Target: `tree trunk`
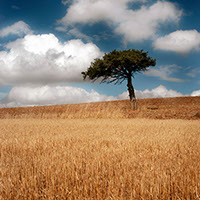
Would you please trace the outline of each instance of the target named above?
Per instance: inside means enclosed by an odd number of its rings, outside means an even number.
[[[136,99],[134,89],[132,83],[132,78],[130,75],[128,78],[128,84],[127,85],[129,93],[130,100],[131,106],[131,108],[135,110],[136,108]]]

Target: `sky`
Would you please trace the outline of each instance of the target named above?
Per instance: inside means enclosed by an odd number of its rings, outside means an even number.
[[[192,96],[200,96],[200,68],[199,64],[200,46],[200,29],[198,24],[200,19],[200,0],[190,1],[184,0],[64,0],[0,0],[0,107],[10,107],[76,103],[115,100],[128,99],[127,85],[126,81],[119,85],[88,81],[84,81],[80,72],[86,71],[95,58],[101,58],[104,54],[114,50],[137,49],[147,51],[149,56],[156,59],[156,66],[141,74],[137,74],[133,80],[133,84],[136,91],[136,98],[150,98]]]

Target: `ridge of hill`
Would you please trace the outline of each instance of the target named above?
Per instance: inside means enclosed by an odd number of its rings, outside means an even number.
[[[25,107],[5,108],[0,108],[0,119],[11,118],[28,118],[61,119],[74,119],[97,118],[113,119],[120,118],[138,118],[161,119],[200,119],[200,97],[177,97],[175,98],[164,98],[142,99],[137,99],[137,110],[131,110],[130,104],[129,100],[112,101],[102,102],[98,102],[75,104],[57,105],[45,106]]]

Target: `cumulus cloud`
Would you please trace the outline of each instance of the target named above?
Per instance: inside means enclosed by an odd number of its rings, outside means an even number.
[[[34,32],[30,29],[29,25],[22,21],[19,21],[10,26],[8,26],[0,30],[0,37],[5,37],[10,35],[14,35],[21,36],[28,34],[32,34]]]
[[[135,90],[136,98],[140,99],[147,98],[154,98],[171,97],[178,97],[185,96],[181,93],[171,89],[170,90],[166,90],[168,89],[164,86],[162,85],[158,86],[157,88],[150,90],[147,89],[143,91],[137,90]],[[118,99],[124,99],[128,98],[128,92],[125,92],[121,94],[118,97]]]
[[[154,48],[157,49],[169,51],[171,51],[184,54],[189,52],[192,50],[199,51],[200,49],[200,33],[196,30],[190,30],[182,31],[184,30],[180,30],[170,33],[170,34],[163,37],[158,38],[154,43]]]
[[[198,91],[193,91],[191,94],[191,96],[200,96],[200,90],[196,90]]]
[[[178,22],[182,13],[174,4],[166,1],[159,1],[150,6],[143,5],[140,9],[133,10],[128,8],[128,3],[135,2],[146,2],[139,0],[74,0],[72,4],[69,7],[66,14],[58,23],[66,27],[77,23],[82,24],[92,24],[97,22],[104,21],[108,23],[111,27],[115,27],[114,31],[118,34],[123,35],[125,40],[129,42],[141,41],[155,36],[160,24],[163,24],[167,22]]]
[[[112,96],[110,96],[102,95],[93,90],[89,92],[81,88],[79,88],[68,86],[43,86],[39,87],[33,86],[25,86],[27,87],[19,86],[21,87],[16,87],[12,88],[8,95],[4,100],[0,102],[0,107],[9,107],[28,106],[49,105],[63,104],[78,103],[80,103],[102,101],[116,100],[116,98]]]
[[[92,43],[84,43],[80,40],[72,40],[62,43],[52,34],[45,34],[41,35],[28,35],[23,38],[17,40],[6,45],[7,51],[0,51],[0,85],[5,85],[28,84],[28,83],[35,84],[43,84],[63,82],[69,82],[82,81],[81,72],[86,70],[94,59],[101,56],[102,53],[98,47]]]
[[[125,40],[129,42],[133,42],[145,40],[151,38],[155,38],[160,25],[165,23],[171,21],[171,22],[180,20],[179,19],[180,13],[173,4],[168,2],[160,1],[149,7],[143,7],[139,10],[135,11],[129,11],[126,16],[124,22],[123,20],[115,30],[115,32],[119,34],[124,35]]]
[[[51,86],[45,85],[47,86],[19,86],[12,88],[7,97],[0,101],[0,107],[14,107],[29,106],[52,105],[60,104],[83,103],[90,102],[105,101],[118,100],[129,99],[128,91],[124,92],[116,97],[112,96],[103,95],[93,90],[89,92],[83,89],[69,86]],[[187,96],[170,88],[169,91],[165,86],[161,85],[151,90],[147,89],[143,91],[139,90],[135,90],[136,96],[137,99],[150,98],[177,97]],[[200,96],[200,89],[187,95],[188,96]]]
[[[175,72],[176,72],[182,68],[176,65],[169,65],[167,66],[162,66],[155,68],[157,69],[151,68],[147,71],[146,70],[143,74],[148,76],[159,77],[160,77],[161,80],[164,80],[172,82],[183,82],[184,80],[179,78],[171,77],[171,75]]]
[[[93,90],[88,93],[85,89],[68,86],[49,86],[19,86],[12,88],[7,97],[0,102],[0,107],[10,107],[27,106],[50,105],[63,104],[80,103],[91,102],[104,101],[117,100],[128,99],[128,92],[124,92],[116,97],[103,95]],[[184,95],[174,90],[167,90],[165,86],[160,85],[160,86],[154,89],[150,90],[147,89],[143,91],[136,90],[136,96],[138,99],[143,98],[150,98],[171,97],[175,97],[184,96]],[[191,94],[194,96],[200,91],[197,91]]]

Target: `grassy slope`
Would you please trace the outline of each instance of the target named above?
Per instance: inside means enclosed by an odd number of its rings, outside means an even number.
[[[55,119],[59,118],[64,119],[66,118],[71,119],[98,118],[108,118],[112,119],[119,118],[140,118],[163,119],[200,119],[200,97],[181,97],[177,98],[167,98],[145,99],[140,99],[137,101],[138,107],[136,111],[130,110],[130,104],[128,100],[117,101],[89,103],[77,104],[64,105],[48,106],[32,107],[16,108],[6,108],[0,109],[0,118],[36,118]]]

